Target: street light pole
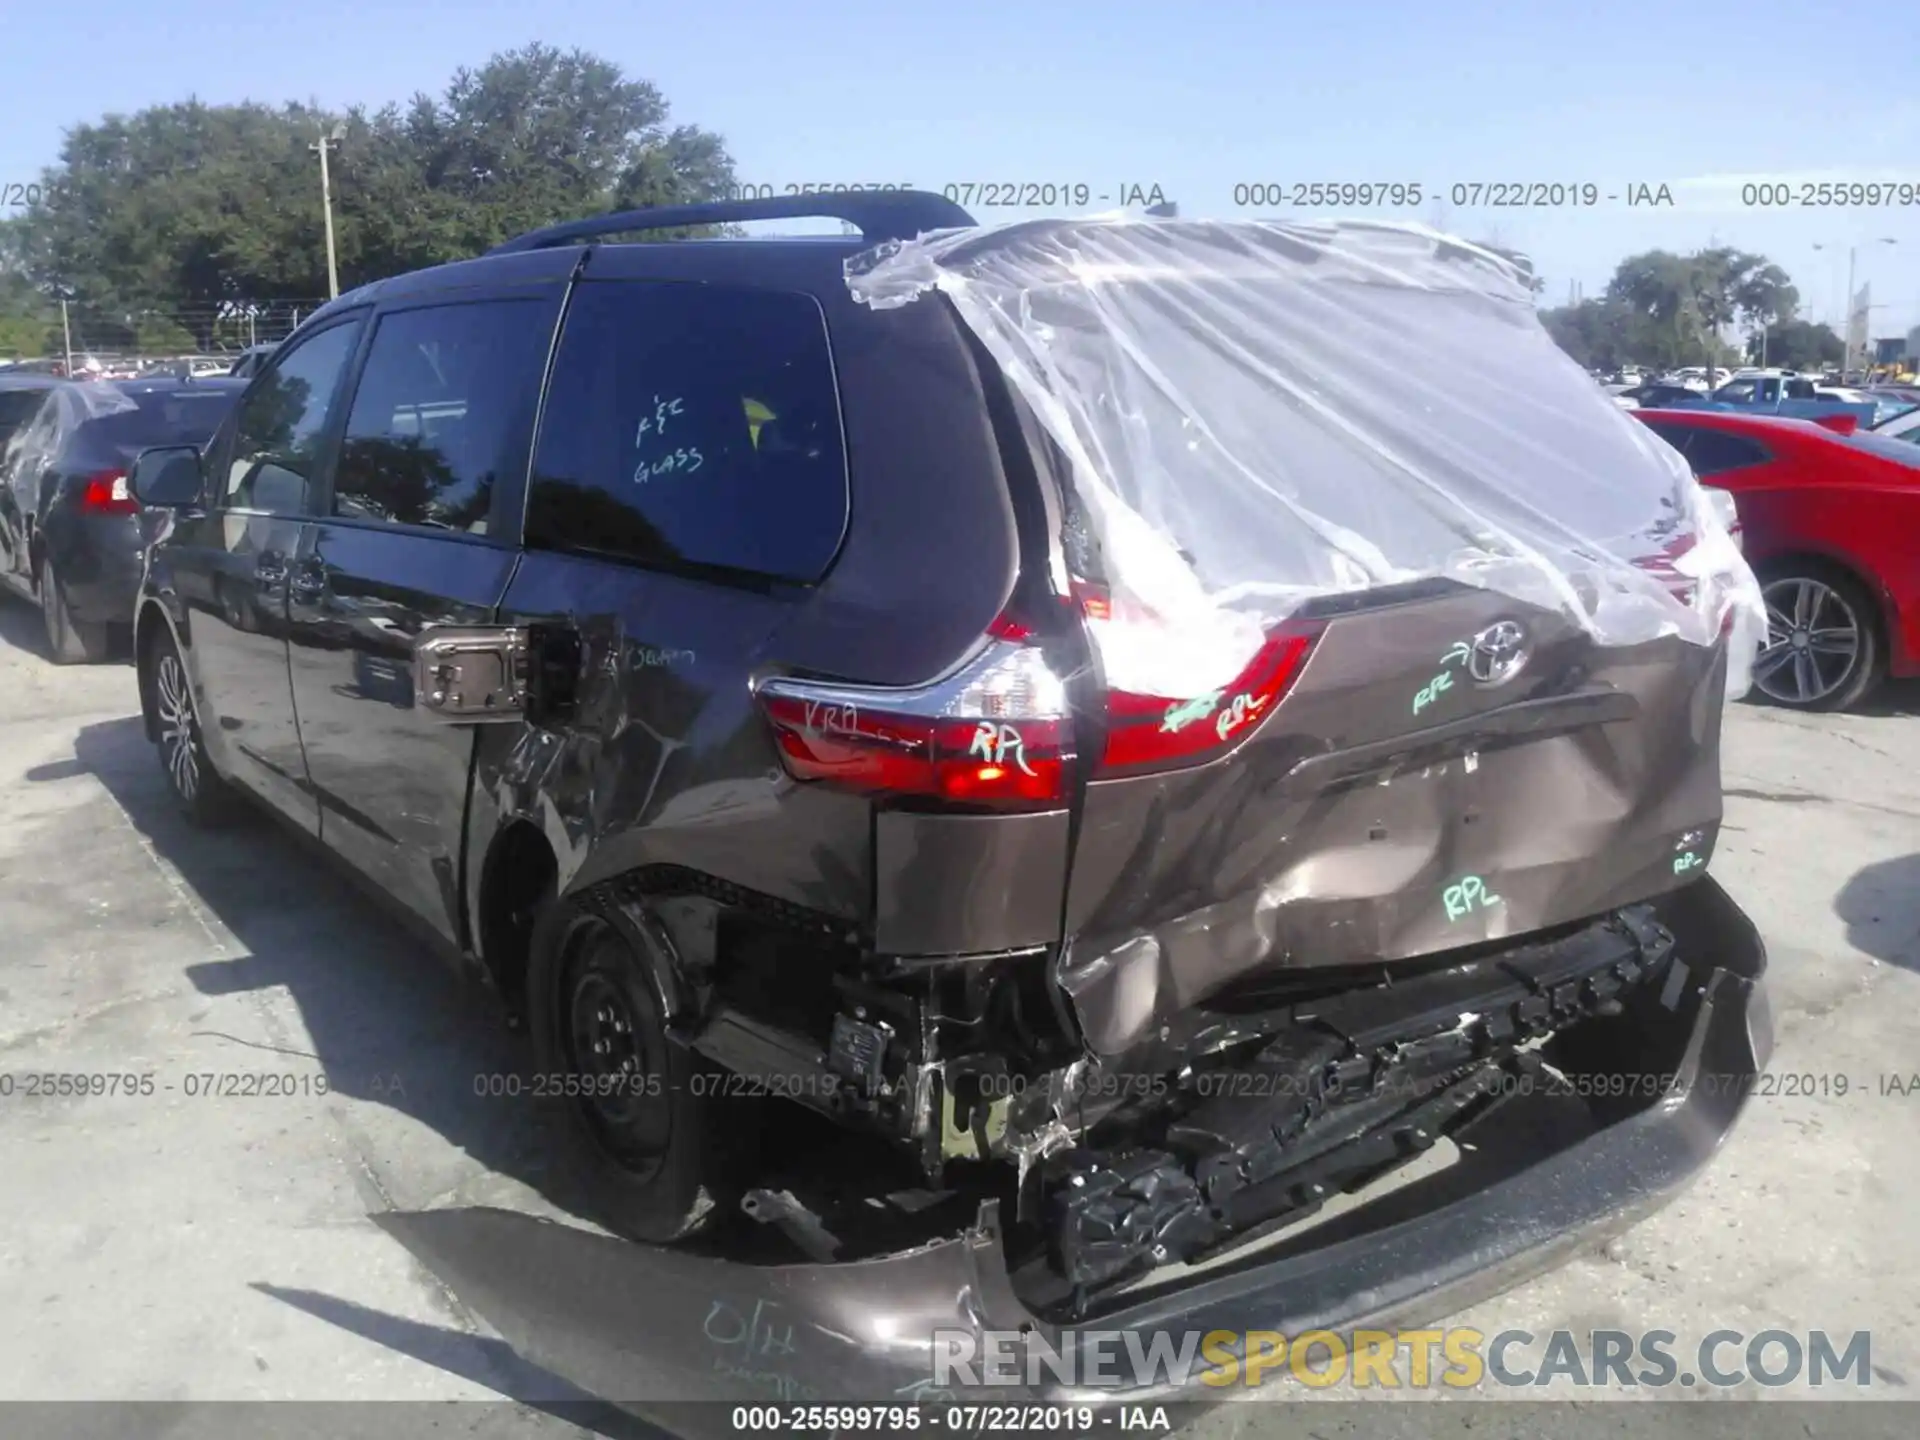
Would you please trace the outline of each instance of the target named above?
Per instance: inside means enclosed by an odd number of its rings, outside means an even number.
[[[323,203],[323,209],[330,298],[338,298],[338,287],[335,236],[331,204],[330,178],[328,150],[342,141],[345,133],[345,124],[336,124],[333,129],[308,148],[319,153]]]
[[[1846,382],[1849,374],[1853,369],[1853,309],[1857,260],[1857,246],[1849,246],[1848,279],[1845,294],[1845,321],[1844,340],[1845,346],[1842,371],[1842,383]]]
[[[1848,271],[1845,295],[1839,308],[1844,348],[1843,373],[1853,370],[1854,353],[1853,340],[1853,311],[1857,265],[1858,245],[1849,246],[1848,257]],[[1898,240],[1893,237],[1880,237],[1876,243],[1891,245],[1897,244]],[[1811,247],[1816,250],[1825,250],[1833,247],[1828,242],[1818,242]]]

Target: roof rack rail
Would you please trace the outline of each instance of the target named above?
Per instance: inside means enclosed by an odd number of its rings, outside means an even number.
[[[867,240],[910,239],[925,231],[973,226],[977,223],[967,211],[948,198],[928,192],[906,191],[849,191],[710,202],[682,206],[642,207],[567,222],[518,236],[485,252],[489,255],[518,253],[579,243],[603,236],[646,230],[788,218],[830,218],[855,224]]]

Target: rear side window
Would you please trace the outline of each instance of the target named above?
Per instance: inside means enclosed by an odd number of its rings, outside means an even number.
[[[1703,478],[1724,472],[1764,464],[1771,458],[1769,452],[1759,443],[1747,437],[1702,427],[1693,431],[1684,448],[1684,452],[1698,477]]]
[[[536,453],[526,530],[529,545],[607,555],[670,568],[710,567],[805,583],[821,579],[838,549],[848,514],[846,465],[837,391],[822,311],[810,295],[713,286],[640,282],[582,282],[570,303]]]
[[[332,513],[338,517],[486,533],[495,482],[509,464],[511,437],[521,436],[521,460],[551,333],[546,301],[530,298],[447,305],[390,313],[379,320],[351,407],[335,475]]]

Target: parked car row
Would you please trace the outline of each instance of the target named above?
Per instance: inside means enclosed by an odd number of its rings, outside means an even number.
[[[1843,433],[1855,428],[1872,428],[1912,411],[1920,402],[1904,390],[1893,388],[1857,389],[1824,385],[1790,371],[1744,370],[1711,391],[1675,376],[1633,385],[1611,384],[1606,387],[1621,408],[1697,408],[1778,414],[1817,421]]]
[[[0,362],[0,376],[20,377],[34,375],[89,381],[158,378],[203,378],[231,375],[243,378],[256,370],[261,359],[275,350],[277,342],[253,345],[238,353],[203,353],[162,356],[102,356],[84,352],[73,357],[70,369],[68,359],[44,357]]]

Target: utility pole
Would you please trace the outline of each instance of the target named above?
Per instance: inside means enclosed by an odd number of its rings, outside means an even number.
[[[330,176],[328,156],[329,149],[340,144],[345,134],[345,123],[339,123],[308,148],[319,153],[323,203],[323,209],[330,298],[338,298],[338,287],[334,225],[331,207]]]
[[[1845,307],[1844,354],[1842,372],[1842,383],[1846,381],[1848,373],[1853,370],[1853,309],[1855,278],[1857,259],[1857,246],[1850,246],[1849,252],[1848,277],[1845,294]]]
[[[63,330],[64,372],[66,378],[71,379],[73,367],[71,337],[68,309],[68,297],[63,293],[61,297],[61,307]]]

